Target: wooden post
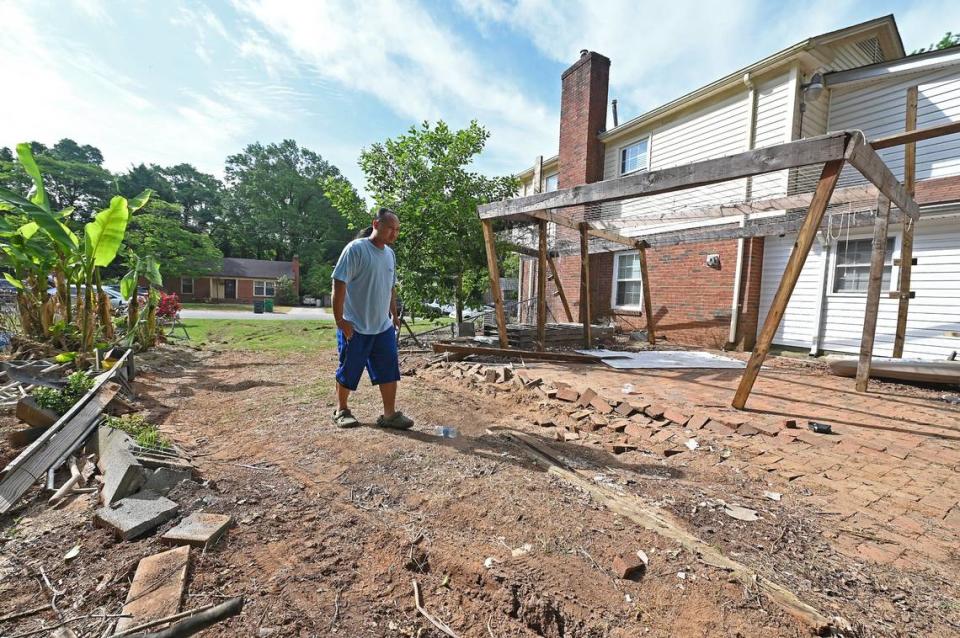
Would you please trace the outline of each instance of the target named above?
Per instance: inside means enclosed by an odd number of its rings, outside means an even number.
[[[875,223],[864,320],[856,378],[856,391],[865,392],[868,386],[874,345],[885,256],[890,206],[890,200],[882,194],[878,197],[877,214]]]
[[[482,222],[491,290],[494,303],[499,339],[501,348],[508,348],[509,344],[506,323],[506,319],[500,282],[498,262],[492,224],[489,219]]]
[[[590,286],[589,253],[589,224],[585,222],[580,223],[581,273],[580,316],[583,328],[584,347],[588,349],[592,348],[591,322],[592,320]]]
[[[778,328],[820,225],[843,166],[843,160],[835,160],[825,163],[815,192],[803,224],[800,229],[789,259],[754,349],[740,382],[732,403],[734,408],[743,409],[745,405]]]
[[[548,255],[547,259],[551,272],[554,284],[555,284],[559,296],[568,322],[573,322],[572,315],[558,272],[555,262],[552,256]]]
[[[917,220],[906,219],[902,227],[898,290],[900,294],[899,299],[897,320],[892,356],[896,358],[902,358],[904,346],[909,304],[913,255],[913,242]],[[916,142],[911,142],[904,145],[904,188],[912,198],[915,194],[916,158]],[[905,132],[916,130],[918,96],[918,86],[913,86],[907,89]]]
[[[545,348],[546,334],[546,280],[547,258],[547,222],[544,220],[539,220],[538,224],[539,228],[539,241],[538,258],[537,281],[537,349],[542,352]]]
[[[654,321],[651,296],[649,285],[648,269],[645,244],[640,243],[638,247],[644,310],[646,317],[646,325],[649,345],[655,345],[656,342],[654,328]]]

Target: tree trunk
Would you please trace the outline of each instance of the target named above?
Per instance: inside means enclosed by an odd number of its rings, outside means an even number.
[[[462,285],[463,283],[463,274],[461,272],[457,274],[457,284],[455,296],[456,312],[456,320],[458,324],[463,322],[463,306],[464,306]]]

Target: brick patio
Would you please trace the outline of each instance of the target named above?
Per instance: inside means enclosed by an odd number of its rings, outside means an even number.
[[[736,370],[641,370],[619,371],[599,366],[542,363],[529,365],[530,372],[550,384],[567,383],[581,392],[589,387],[602,396],[623,400],[622,384],[634,384],[637,402],[655,403],[695,417],[688,427],[702,427],[699,438],[719,438],[736,453],[726,462],[757,478],[797,486],[800,497],[836,521],[833,541],[839,552],[873,561],[908,567],[945,567],[944,563],[959,564],[960,504],[960,408],[937,398],[943,393],[874,382],[868,394],[854,392],[854,380],[827,375],[815,368],[799,366],[764,368],[743,413],[728,407],[741,373]],[[672,427],[667,430],[651,430],[649,442],[664,446],[687,439],[682,427]],[[834,435],[815,434],[806,428],[808,420],[830,423]],[[786,419],[796,420],[799,428],[786,428]]]

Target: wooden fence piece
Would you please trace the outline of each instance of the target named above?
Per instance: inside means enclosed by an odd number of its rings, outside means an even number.
[[[580,317],[583,327],[584,347],[588,349],[592,347],[591,325],[592,321],[590,284],[589,243],[589,224],[581,223],[579,228],[580,236],[581,269],[580,286]]]
[[[651,293],[649,283],[648,268],[646,251],[646,247],[642,245],[638,248],[644,311],[646,318],[646,323],[648,343],[654,346],[656,342],[654,328],[654,320]]]
[[[506,318],[500,281],[499,270],[494,235],[491,221],[483,220],[482,224],[484,236],[489,277],[494,305],[500,345],[505,348],[509,346],[506,328]]]
[[[843,166],[843,159],[825,163],[815,193],[803,225],[798,235],[759,336],[732,402],[734,408],[743,409],[784,314],[786,308],[818,230]]]
[[[447,352],[464,355],[476,355],[515,358],[526,360],[555,361],[575,363],[601,363],[602,359],[597,356],[563,352],[547,352],[510,349],[503,349],[481,346],[471,346],[441,343],[433,343],[432,347],[434,352],[440,353]]]
[[[868,387],[876,329],[887,240],[887,234],[890,205],[890,200],[882,194],[878,199],[877,215],[874,231],[866,303],[856,380],[856,391],[865,392]]]
[[[672,515],[656,507],[647,505],[634,495],[617,493],[604,485],[583,476],[557,458],[552,450],[525,433],[510,429],[496,428],[486,430],[489,434],[502,436],[515,443],[532,459],[546,468],[547,472],[562,479],[589,494],[612,511],[625,517],[644,528],[680,545],[698,559],[706,564],[725,571],[747,588],[757,588],[774,603],[797,619],[811,627],[816,635],[834,635],[833,631],[849,631],[849,624],[841,618],[831,618],[800,599],[796,594],[731,558],[685,529]]]
[[[611,230],[596,228],[588,222],[579,222],[566,215],[552,211],[536,211],[527,216],[537,220],[545,220],[572,229],[579,229],[581,223],[587,223],[588,227],[588,234],[599,239],[603,239],[612,243],[617,243],[632,248],[636,248],[639,241],[635,238],[625,236]]]
[[[897,320],[892,356],[900,359],[903,354],[909,306],[913,255],[913,243],[917,219],[903,224],[901,232],[901,245],[898,288],[899,296]],[[916,167],[916,142],[910,142],[904,145],[904,188],[911,197],[915,197]],[[905,131],[909,133],[916,128],[918,97],[918,86],[910,86],[907,91]]]
[[[537,332],[538,350],[543,350],[545,346],[546,314],[547,310],[546,299],[547,242],[547,222],[541,219],[538,223],[539,231],[538,265],[537,268]]]
[[[568,301],[553,257],[547,254],[547,260],[551,271],[552,277],[562,304],[565,314],[567,322],[573,322],[572,315]]]
[[[960,132],[960,121],[895,134],[871,140],[869,143],[871,147],[877,150],[947,135],[954,134]]]
[[[862,141],[862,135],[858,133],[851,138],[847,159],[866,179],[872,183],[907,216],[913,219],[917,219],[919,215],[919,207],[913,197],[907,193],[903,186],[894,175],[872,147]]]

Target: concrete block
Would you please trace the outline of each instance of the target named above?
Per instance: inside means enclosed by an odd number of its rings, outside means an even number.
[[[140,490],[146,480],[146,470],[130,450],[133,440],[124,432],[104,426],[99,426],[97,434],[97,451],[98,455],[97,466],[103,476],[104,484],[100,492],[101,503],[108,506]]]
[[[102,507],[95,512],[94,523],[100,526],[112,528],[122,540],[132,540],[148,533],[165,522],[176,516],[179,510],[177,503],[157,494],[149,492],[140,492],[136,495],[122,499],[113,505]]]
[[[21,397],[17,402],[15,412],[16,417],[29,425],[36,427],[48,428],[54,424],[59,418],[57,414],[51,410],[40,407],[32,396]]]
[[[185,546],[165,551],[142,559],[139,563],[129,590],[127,600],[122,611],[130,616],[119,620],[116,629],[122,631],[144,623],[178,613],[184,594],[191,547]]]
[[[168,543],[182,545],[184,544],[203,547],[215,543],[226,531],[233,520],[228,515],[197,512],[187,517],[162,536],[161,540]]]
[[[591,402],[598,394],[591,388],[587,388],[580,396],[578,402],[579,406],[585,407],[589,406]]]
[[[165,495],[182,481],[192,479],[192,473],[184,470],[167,468],[163,467],[149,472],[142,489],[160,494]]]

